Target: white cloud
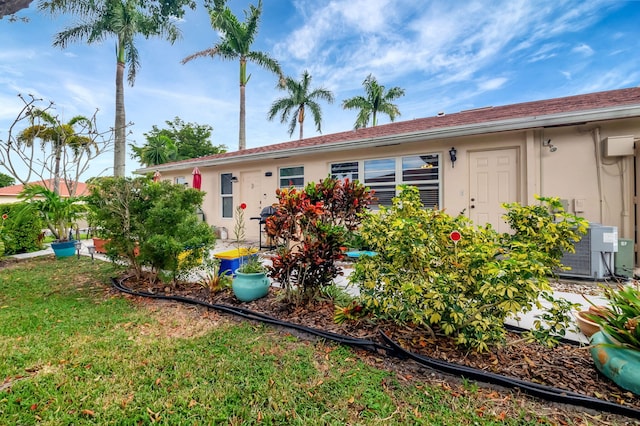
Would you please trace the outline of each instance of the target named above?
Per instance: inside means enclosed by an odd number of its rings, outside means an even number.
[[[8,63],[11,63],[34,60],[37,56],[37,53],[35,49],[30,49],[28,48],[23,50],[19,49],[7,49],[3,48],[0,52],[0,61]]]
[[[499,78],[495,78],[479,82],[478,85],[478,89],[481,91],[489,91],[498,89],[502,87],[508,81],[507,78],[501,77],[497,77]]]
[[[635,69],[626,69],[624,68],[613,69],[597,74],[587,82],[583,82],[581,87],[579,89],[579,93],[588,93],[597,92],[610,89],[612,87],[630,87],[636,85],[640,77],[640,73]]]
[[[586,44],[582,43],[577,46],[575,46],[572,50],[572,52],[581,54],[585,56],[590,56],[594,54],[594,52],[592,48]]]

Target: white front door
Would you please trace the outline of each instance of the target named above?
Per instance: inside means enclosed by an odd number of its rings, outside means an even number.
[[[519,201],[519,181],[518,148],[508,148],[504,149],[470,152],[470,182],[469,217],[478,225],[483,225],[489,223],[500,232],[508,232],[510,228],[502,218],[505,212],[501,205],[502,203]]]
[[[263,207],[262,203],[263,197],[261,185],[261,172],[257,171],[245,172],[240,174],[240,190],[239,203],[244,203],[248,206],[245,210],[245,226],[246,238],[254,240],[257,240],[259,235],[259,220],[250,220],[251,217],[259,217]]]

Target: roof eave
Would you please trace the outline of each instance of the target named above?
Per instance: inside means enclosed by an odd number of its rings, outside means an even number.
[[[430,129],[415,132],[323,144],[308,146],[282,149],[265,152],[252,153],[225,158],[203,159],[196,159],[175,164],[171,163],[138,169],[133,173],[142,174],[156,171],[165,172],[182,170],[194,167],[201,167],[227,165],[255,160],[276,159],[320,152],[335,152],[362,148],[377,147],[422,141],[451,138],[509,131],[558,126],[636,117],[640,117],[640,105],[633,105],[592,110],[493,121]]]

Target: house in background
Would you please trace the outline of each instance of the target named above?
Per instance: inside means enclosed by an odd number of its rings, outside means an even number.
[[[24,185],[20,184],[0,188],[0,204],[7,204],[19,202],[18,195],[24,190]],[[69,186],[77,185],[74,193],[79,196],[88,195],[87,185],[82,182],[77,182],[69,182]],[[30,185],[40,185],[52,190],[54,186],[54,179],[48,179],[42,181],[30,182]],[[69,191],[67,185],[64,180],[60,180],[60,196],[65,198],[69,197]]]
[[[501,202],[535,203],[535,195],[561,197],[568,211],[584,217],[594,223],[616,226],[619,237],[632,240],[637,253],[637,223],[640,217],[636,191],[640,186],[640,177],[636,141],[640,136],[640,88],[630,88],[561,98],[463,111],[332,134],[138,169],[136,173],[160,173],[163,179],[190,185],[193,170],[197,167],[202,175],[202,190],[207,192],[202,207],[208,224],[233,230],[235,205],[247,203],[246,218],[259,215],[262,209],[276,202],[275,190],[280,187],[301,186],[328,176],[356,179],[375,190],[380,204],[389,205],[400,183],[419,187],[424,206],[445,208],[450,214],[464,213],[478,224],[490,223],[500,231],[506,231]],[[247,237],[258,239],[258,222],[246,222]]]

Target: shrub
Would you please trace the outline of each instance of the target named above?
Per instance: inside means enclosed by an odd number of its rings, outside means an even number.
[[[573,251],[573,243],[586,228],[586,221],[557,210],[559,203],[557,199],[540,198],[541,206],[507,205],[506,219],[514,230],[513,234],[500,234],[489,225],[480,228],[463,216],[452,217],[441,210],[424,209],[417,188],[404,185],[390,208],[381,207],[379,214],[367,216],[362,224],[361,235],[377,255],[373,257],[363,257],[356,264],[350,280],[360,287],[360,301],[365,309],[381,319],[421,325],[431,333],[439,332],[455,339],[456,344],[480,351],[503,341],[505,335],[504,320],[540,305],[539,298],[543,292],[546,298],[553,300],[547,278],[560,263],[562,250]],[[553,343],[555,338],[549,333],[556,332],[562,335],[570,322],[569,307],[557,302],[551,319],[551,328],[543,329],[543,321],[538,321],[536,330],[527,337]],[[463,236],[456,244],[449,236],[455,230]]]
[[[349,233],[357,228],[364,212],[373,199],[371,191],[356,181],[326,178],[318,183],[311,182],[302,190],[294,188],[277,190],[276,194],[279,202],[274,215],[267,219],[266,226],[268,234],[278,241],[279,246],[269,271],[270,277],[279,282],[285,290],[288,302],[307,303],[318,298],[323,287],[331,285],[336,277],[342,273],[336,262],[344,257],[343,250]]]
[[[42,232],[43,224],[39,217],[35,215],[23,215],[22,217],[18,214],[22,207],[23,203],[13,203],[0,205],[0,215],[7,215],[0,237],[0,241],[4,242],[5,251],[5,255],[36,251],[42,249]]]
[[[207,224],[199,221],[195,211],[197,206],[201,205],[204,193],[194,189],[188,189],[181,185],[174,185],[168,182],[152,182],[146,178],[100,178],[93,181],[88,203],[92,211],[92,216],[104,237],[110,239],[108,255],[112,257],[125,256],[139,277],[144,265],[150,268],[152,281],[156,280],[160,271],[168,271],[173,282],[184,276],[195,266],[208,256],[208,250],[215,244],[215,235]]]

